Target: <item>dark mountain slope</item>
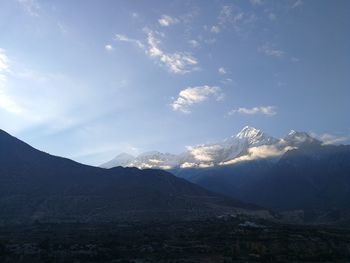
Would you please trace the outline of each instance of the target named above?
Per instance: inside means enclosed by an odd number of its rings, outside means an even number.
[[[199,168],[175,169],[169,170],[175,175],[197,184],[211,191],[219,193],[239,199],[241,195],[244,199],[246,196],[244,193],[249,190],[252,185],[259,180],[273,167],[274,163],[268,160],[262,159],[260,160],[243,162],[232,165],[216,166],[208,168]]]
[[[340,209],[344,211],[350,211],[350,146],[338,146],[330,145],[328,146],[319,146],[303,148],[288,151],[272,169],[257,183],[253,185],[250,190],[245,193],[246,200],[253,200],[262,205],[281,210],[300,209]]]
[[[0,130],[0,223],[26,222],[34,220],[47,221],[90,221],[139,220],[186,219],[198,218],[216,215],[224,213],[233,213],[243,209],[256,209],[255,206],[246,205],[240,202],[214,194],[182,179],[176,177],[167,172],[158,170],[141,170],[134,168],[124,168],[118,167],[109,170],[85,165],[64,158],[53,156],[35,149],[21,141]]]
[[[277,162],[268,159],[243,162],[234,165],[213,167],[204,169],[183,169],[173,170],[174,174],[187,179],[200,185],[207,189],[249,202],[280,211],[293,210],[302,210],[309,215],[312,221],[329,221],[323,216],[330,217],[332,222],[336,218],[348,218],[350,214],[350,146],[342,145],[322,145],[314,143],[306,145],[297,149],[287,151]]]

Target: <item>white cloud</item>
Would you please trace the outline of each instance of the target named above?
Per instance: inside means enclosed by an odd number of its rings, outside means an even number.
[[[27,14],[31,15],[29,16],[38,17],[39,15],[40,7],[39,3],[35,0],[18,0],[16,1],[20,4]]]
[[[149,31],[147,39],[148,47],[146,52],[150,57],[157,58],[161,64],[167,67],[169,71],[175,74],[183,74],[188,73],[196,69],[195,67],[198,63],[197,59],[193,57],[190,53],[186,52],[182,52],[168,53],[160,49],[159,45],[160,41],[157,39],[152,31]]]
[[[301,0],[297,0],[297,2],[296,0],[292,6],[292,8],[296,8],[302,6],[303,5],[303,1]]]
[[[259,47],[258,46],[258,51],[268,56],[270,56],[278,58],[282,58],[285,54],[285,52],[281,50],[274,48],[270,45],[269,44],[265,44]]]
[[[219,26],[215,26],[215,25],[211,27],[210,32],[215,33],[219,33],[220,31],[220,27]]]
[[[223,75],[227,74],[227,72],[225,68],[224,67],[220,67],[218,70],[219,74]]]
[[[260,159],[278,157],[282,156],[283,154],[289,150],[293,149],[293,147],[287,146],[288,147],[283,147],[280,145],[262,145],[264,146],[260,146],[249,148],[247,154],[233,159],[228,161],[222,162],[218,165],[230,165],[241,162],[246,161],[250,161]]]
[[[345,142],[350,139],[350,136],[338,135],[336,135],[328,133],[321,134],[311,133],[311,136],[316,138],[322,141],[324,145],[335,145],[340,144],[344,142]]]
[[[222,151],[222,147],[221,145],[217,145],[213,144],[215,145],[202,145],[194,147],[188,146],[187,149],[196,161],[205,162],[211,162],[215,161],[218,157],[218,154]]]
[[[227,114],[232,115],[236,113],[252,115],[257,114],[261,114],[271,116],[277,114],[276,109],[275,111],[276,107],[274,106],[260,106],[262,107],[245,108],[243,107],[236,109],[231,110],[231,111]]]
[[[220,81],[220,82],[226,85],[233,83],[233,80],[230,78],[226,78]]]
[[[198,163],[186,162],[180,165],[181,168],[206,168],[213,167],[214,165],[214,163]]]
[[[160,25],[166,27],[177,23],[180,21],[176,18],[172,17],[168,15],[162,15],[160,19],[158,19],[158,21]]]
[[[197,166],[197,165],[198,164],[189,162],[185,162],[179,166],[182,168],[193,168]]]
[[[114,49],[112,45],[108,44],[106,45],[105,46],[105,50],[108,51],[113,51]]]
[[[226,5],[222,7],[218,17],[218,26],[220,26],[220,29],[233,27],[232,28],[237,32],[241,32],[240,31],[248,26],[253,24],[257,19],[254,13],[250,12],[243,12],[239,7],[231,5]]]
[[[133,39],[121,34],[116,34],[114,39],[117,41],[121,42],[125,42],[133,44],[137,46],[138,47],[143,49],[144,48],[144,44],[140,41],[136,39]]]
[[[291,61],[296,63],[300,61],[300,59],[295,57],[293,57],[292,56]]]
[[[178,97],[171,105],[173,110],[175,111],[179,111],[185,113],[190,113],[190,107],[194,104],[198,104],[203,102],[207,100],[211,97],[217,98],[215,99],[217,100],[221,100],[223,96],[223,95],[220,88],[215,86],[211,86],[205,85],[206,86],[190,87],[189,87],[181,91],[180,92]]]
[[[189,52],[179,52],[169,53],[165,51],[160,48],[160,41],[155,37],[156,33],[146,28],[144,30],[147,34],[147,44],[144,44],[140,41],[136,39],[133,39],[121,34],[115,34],[115,40],[117,41],[130,43],[135,45],[141,49],[144,50],[147,55],[158,60],[159,64],[166,67],[171,73],[178,74],[185,74],[193,71],[198,69],[198,62],[196,58],[192,56]]]
[[[250,3],[254,6],[258,6],[263,4],[263,1],[261,0],[250,0]]]

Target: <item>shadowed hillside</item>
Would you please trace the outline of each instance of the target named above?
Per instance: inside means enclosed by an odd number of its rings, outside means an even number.
[[[93,222],[123,220],[166,220],[200,218],[228,213],[236,213],[240,208],[257,209],[255,206],[249,205],[215,194],[182,179],[178,178],[167,172],[159,170],[140,170],[136,168],[124,168],[118,167],[109,170],[80,164],[64,158],[53,156],[35,149],[1,130],[0,135],[0,207],[2,223],[15,222],[26,222],[35,220],[44,221],[68,221]]]

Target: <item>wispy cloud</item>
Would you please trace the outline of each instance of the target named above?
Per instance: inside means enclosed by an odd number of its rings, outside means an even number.
[[[296,8],[299,7],[303,5],[303,1],[301,0],[296,0],[292,6],[292,8]]]
[[[241,108],[231,110],[228,114],[231,115],[238,113],[241,114],[245,114],[249,115],[260,114],[270,116],[276,115],[277,114],[275,106],[261,106],[259,107],[255,107],[251,108],[239,107]]]
[[[324,145],[335,145],[340,144],[349,140],[350,138],[350,136],[340,135],[338,135],[327,133],[320,134],[314,133],[312,131],[311,136],[316,138],[322,141]]]
[[[191,39],[193,40],[189,40],[188,43],[194,48],[196,48],[200,46],[199,42],[197,40]]]
[[[211,27],[210,32],[215,33],[219,33],[220,31],[220,27],[215,25]]]
[[[240,32],[245,26],[252,25],[256,20],[257,19],[254,13],[250,12],[246,12],[242,11],[239,7],[231,5],[224,5],[222,7],[218,17],[218,24],[216,25],[221,31],[221,28],[233,28],[236,32]]]
[[[220,81],[223,85],[224,84],[227,85],[232,83],[235,84],[233,80],[230,78],[226,78]]]
[[[204,85],[206,86],[190,87],[189,87],[181,91],[180,92],[178,98],[175,99],[171,105],[173,110],[175,111],[179,111],[183,113],[190,113],[190,107],[196,104],[202,103],[212,97],[216,99],[217,100],[221,100],[223,97],[223,93],[222,93],[220,88],[216,86],[212,86]]]
[[[144,48],[144,44],[139,40],[127,37],[127,36],[120,34],[116,34],[114,39],[115,41],[124,42],[130,43],[135,45],[139,47],[140,48]]]
[[[220,13],[218,18],[219,20],[219,24],[223,25],[232,21],[233,17],[233,10],[232,6],[226,5],[221,8]]]
[[[218,70],[219,74],[223,75],[227,74],[227,70],[223,67],[220,67]]]
[[[269,44],[265,44],[257,48],[260,53],[266,54],[265,55],[277,58],[282,58],[285,54],[285,52],[281,50],[275,48],[271,45]]]
[[[159,64],[167,68],[169,72],[176,74],[185,74],[193,71],[198,69],[198,61],[191,53],[187,52],[181,52],[179,51],[171,53],[164,51],[160,46],[161,42],[156,36],[156,32],[153,31],[146,28],[144,30],[147,35],[146,43],[145,44],[139,40],[131,38],[121,34],[115,34],[115,40],[121,42],[126,42],[135,45],[145,51],[148,56],[158,60]]]
[[[27,14],[31,15],[29,16],[38,17],[39,15],[40,9],[41,9],[39,4],[38,1],[34,0],[18,0],[16,1],[20,4]]]
[[[165,27],[176,24],[179,22],[179,19],[178,19],[174,17],[172,17],[168,15],[162,15],[161,18],[158,19],[159,24],[164,27]]]
[[[160,42],[155,36],[154,32],[150,31],[148,33],[147,40],[148,46],[146,52],[150,57],[157,58],[161,64],[168,68],[169,71],[175,74],[185,74],[195,70],[198,63],[197,59],[187,52],[180,52],[168,53],[162,50],[159,46]]]

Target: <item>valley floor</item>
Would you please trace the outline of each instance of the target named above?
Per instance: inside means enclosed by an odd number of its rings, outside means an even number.
[[[350,228],[323,226],[282,225],[263,221],[253,221],[231,218],[202,221],[181,222],[173,223],[154,223],[93,224],[45,224],[39,223],[23,226],[0,226],[0,262],[82,262],[86,263],[93,262],[224,262],[350,262]]]

